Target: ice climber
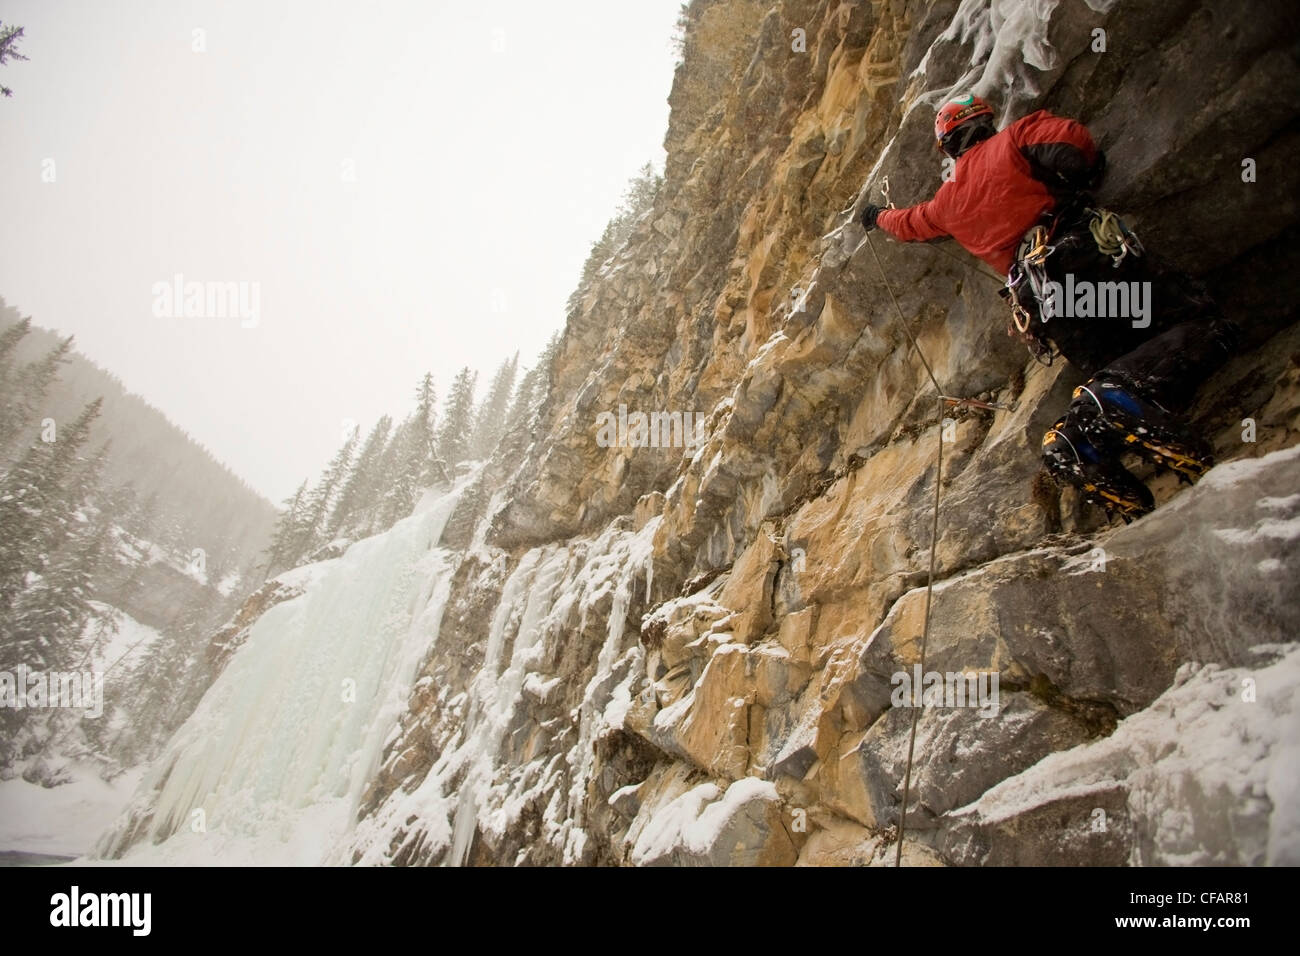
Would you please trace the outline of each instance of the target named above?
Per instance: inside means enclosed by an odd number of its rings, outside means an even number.
[[[1155,507],[1150,490],[1119,461],[1122,452],[1133,452],[1192,481],[1214,464],[1209,448],[1180,417],[1206,376],[1225,361],[1239,336],[1236,325],[1224,317],[1199,283],[1155,261],[1114,213],[1096,207],[1089,194],[1105,175],[1105,157],[1084,125],[1041,109],[996,131],[991,105],[977,96],[967,95],[944,104],[936,116],[937,147],[954,160],[951,175],[930,200],[908,208],[864,207],[860,222],[868,230],[878,227],[902,241],[924,241],[950,237],[1008,278],[1002,293],[1012,304],[1012,327],[1040,360],[1052,361],[1051,346],[1088,379],[1074,391],[1068,410],[1042,437],[1045,466],[1058,482],[1074,484],[1087,499],[1130,521]]]

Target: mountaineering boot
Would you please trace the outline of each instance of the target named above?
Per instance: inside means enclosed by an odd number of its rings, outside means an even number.
[[[1068,483],[1079,489],[1085,501],[1103,506],[1110,515],[1119,514],[1126,523],[1153,510],[1154,500],[1150,490],[1120,463],[1116,452],[1097,447],[1079,425],[1067,421],[1067,416],[1057,421],[1044,435],[1042,443],[1043,458],[1049,472],[1058,483]]]
[[[1143,397],[1138,390],[1119,376],[1103,373],[1075,389],[1070,412],[1094,443],[1130,451],[1159,466],[1167,467],[1179,475],[1180,480],[1189,483],[1205,474],[1214,464],[1213,456],[1208,446],[1172,414],[1153,400]]]

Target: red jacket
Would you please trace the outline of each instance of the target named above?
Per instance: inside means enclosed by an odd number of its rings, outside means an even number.
[[[932,199],[909,208],[882,210],[876,224],[902,241],[923,241],[951,235],[970,252],[1005,274],[1013,262],[1018,242],[1043,213],[1056,205],[1054,190],[1082,188],[1099,168],[1099,152],[1088,130],[1080,123],[1040,110],[1015,122],[987,140],[973,146],[956,161],[952,178],[941,186]]]

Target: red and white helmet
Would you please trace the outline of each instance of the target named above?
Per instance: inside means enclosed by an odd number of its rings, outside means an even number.
[[[967,94],[949,101],[942,106],[938,112],[935,123],[935,133],[937,145],[942,149],[945,138],[959,127],[976,118],[984,116],[992,117],[994,112],[991,106],[983,99],[973,94]]]

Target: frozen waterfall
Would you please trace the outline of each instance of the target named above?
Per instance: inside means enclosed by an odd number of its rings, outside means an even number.
[[[148,823],[126,855],[125,862],[169,863],[306,864],[337,862],[366,784],[377,766],[385,740],[404,711],[416,669],[437,640],[457,556],[435,545],[472,474],[445,495],[428,495],[414,514],[383,534],[356,543],[340,557],[288,573],[306,586],[303,595],[271,608],[255,622],[246,641],[148,771],[124,818],[101,839],[96,852],[109,854],[144,819]]]

